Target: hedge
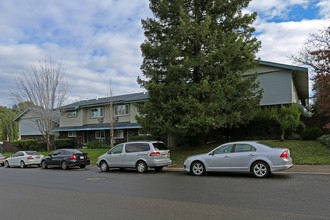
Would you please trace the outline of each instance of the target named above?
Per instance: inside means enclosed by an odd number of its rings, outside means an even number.
[[[46,151],[47,149],[47,145],[46,141],[38,141],[33,139],[29,139],[27,140],[19,140],[11,142],[11,145],[18,148],[19,150],[24,151],[30,150],[35,151]]]
[[[75,144],[75,141],[72,139],[58,139],[54,141],[54,146],[56,149],[67,148],[74,148]]]

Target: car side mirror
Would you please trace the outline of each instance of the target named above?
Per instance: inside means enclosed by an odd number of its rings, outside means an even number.
[[[213,151],[208,154],[213,156],[214,155],[214,151]]]

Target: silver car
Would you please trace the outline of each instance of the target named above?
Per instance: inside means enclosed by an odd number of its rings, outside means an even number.
[[[0,165],[3,166],[4,166],[5,159],[7,159],[7,157],[3,156],[0,152]]]
[[[109,170],[109,168],[136,168],[137,171],[141,173],[146,172],[148,168],[154,168],[159,171],[165,166],[171,165],[170,151],[164,143],[159,141],[139,141],[135,142],[129,142],[120,144],[116,146],[111,149],[106,153],[102,155],[98,158],[97,165],[103,173]]]
[[[221,145],[208,153],[192,156],[187,158],[184,163],[184,169],[185,171],[195,175],[202,175],[206,172],[212,172],[216,171],[221,172],[250,172],[255,176],[260,178],[268,176],[271,172],[289,169],[292,167],[292,161],[289,149],[281,148],[275,148],[259,142],[232,142]]]
[[[5,166],[6,168],[13,167],[19,167],[23,168],[27,166],[36,165],[39,167],[41,166],[41,161],[44,156],[45,155],[42,155],[36,151],[21,151],[17,152],[13,155],[5,160]]]

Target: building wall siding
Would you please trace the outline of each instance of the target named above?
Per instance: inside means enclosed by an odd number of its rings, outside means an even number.
[[[281,70],[283,71],[278,71],[266,73],[259,74],[257,79],[260,83],[260,87],[263,88],[264,92],[263,93],[263,97],[260,104],[261,106],[266,105],[274,105],[292,103],[292,78],[291,71]]]
[[[39,130],[35,121],[35,119],[31,119],[25,118],[26,119],[21,118],[19,121],[19,135],[41,135],[41,132]]]
[[[87,124],[108,123],[110,122],[110,109],[109,105],[105,105],[103,106],[97,106],[99,107],[103,107],[104,109],[104,117],[102,121],[100,122],[98,118],[91,118],[91,109],[94,108],[98,108],[96,107],[85,108],[79,109],[77,111],[77,117],[72,118],[68,118],[67,116],[67,112],[62,112],[60,116],[60,125],[61,127],[72,126],[81,126]],[[126,122],[137,123],[137,121],[134,117],[138,114],[138,110],[136,106],[132,103],[130,103],[129,111],[129,115],[123,116],[119,116],[118,118],[118,122]]]

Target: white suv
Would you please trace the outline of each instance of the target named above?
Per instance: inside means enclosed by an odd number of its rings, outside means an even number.
[[[103,173],[109,170],[109,168],[136,168],[138,172],[142,173],[147,171],[148,167],[150,168],[154,168],[159,171],[165,166],[171,165],[170,151],[166,145],[162,142],[158,141],[138,141],[134,142],[130,142],[124,143],[117,145],[111,149],[106,153],[102,155],[98,158],[97,165]]]

